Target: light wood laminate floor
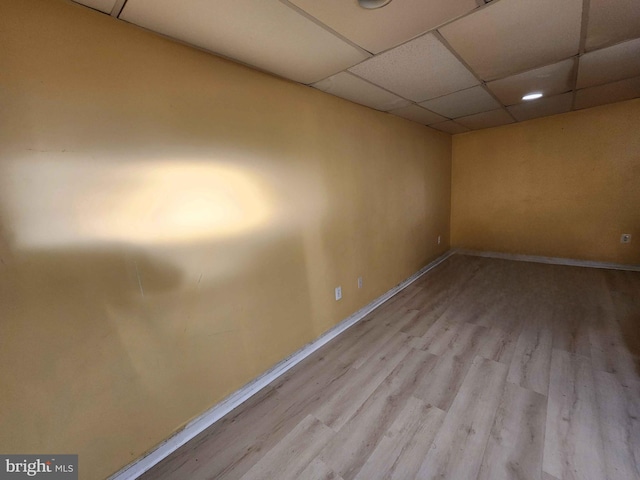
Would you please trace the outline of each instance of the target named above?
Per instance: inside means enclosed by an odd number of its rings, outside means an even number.
[[[640,273],[551,265],[454,255],[396,296],[146,473],[143,479],[301,479],[318,480],[431,479],[640,480]]]

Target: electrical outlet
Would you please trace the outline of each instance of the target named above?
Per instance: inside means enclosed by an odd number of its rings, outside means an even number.
[[[341,286],[339,286],[335,288],[335,297],[336,301],[340,300],[342,297],[342,293]]]
[[[442,244],[441,243],[441,237],[442,236],[438,235],[437,240],[438,245]]]
[[[363,281],[362,277],[358,277],[357,282],[358,289],[361,289],[363,285]]]
[[[631,243],[631,234],[622,234],[621,237],[620,241],[621,243],[626,244]]]

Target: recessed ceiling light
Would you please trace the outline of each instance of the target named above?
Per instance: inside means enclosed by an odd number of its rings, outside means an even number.
[[[538,92],[532,92],[534,93],[530,93],[523,96],[522,99],[526,101],[538,99],[542,97],[543,95],[542,93]]]
[[[363,8],[368,9],[376,9],[384,6],[390,3],[392,1],[390,0],[358,0],[359,5]]]

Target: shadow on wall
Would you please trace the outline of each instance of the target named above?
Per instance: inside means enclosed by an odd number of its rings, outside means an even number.
[[[171,263],[126,246],[101,249],[60,249],[18,254],[2,260],[2,326],[0,356],[3,378],[0,443],[6,452],[64,451],[79,453],[85,468],[140,455],[139,445],[154,445],[189,418],[211,406],[213,401],[229,393],[313,337],[310,319],[303,244],[293,236],[263,247],[247,266],[223,278],[208,278],[204,272],[193,278]],[[193,255],[228,255],[236,247],[220,242],[191,246]],[[293,276],[301,287],[292,296],[274,272],[271,260],[275,256],[286,259],[279,270],[289,279]]]
[[[0,405],[0,450],[10,453],[78,452],[87,478],[103,476],[123,466],[122,458],[138,458],[140,445],[153,446],[189,420],[314,337],[304,236],[294,229],[278,228],[277,208],[272,198],[243,172],[197,165],[175,168],[162,164],[107,169],[74,164],[26,163],[9,173],[16,181],[3,190],[0,254],[0,354],[1,374]]]

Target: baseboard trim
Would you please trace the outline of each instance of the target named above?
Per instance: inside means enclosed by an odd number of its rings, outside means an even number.
[[[262,389],[330,341],[358,322],[378,307],[455,253],[450,250],[445,253],[393,288],[364,307],[345,319],[313,341],[282,361],[217,404],[190,422],[182,429],[164,441],[148,453],[128,465],[110,477],[109,480],[131,480],[137,478],[200,433],[257,393]]]
[[[502,259],[529,262],[562,265],[583,267],[618,270],[633,271],[640,271],[640,265],[630,265],[593,261],[570,259],[566,258],[516,254],[460,249],[452,249],[452,253],[459,254]]]

